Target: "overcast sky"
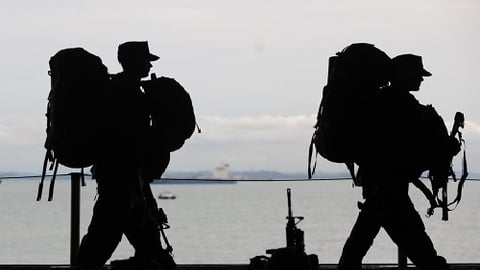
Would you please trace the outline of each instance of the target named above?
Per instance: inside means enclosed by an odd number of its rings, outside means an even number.
[[[467,120],[464,135],[467,140],[471,171],[479,171],[476,165],[480,160],[480,108],[477,103],[480,95],[479,67],[480,59],[480,2],[475,0],[395,1],[382,0],[290,1],[270,0],[208,1],[151,1],[19,0],[0,3],[0,32],[2,43],[0,53],[0,73],[2,85],[0,89],[0,171],[17,171],[40,172],[44,153],[46,99],[49,91],[48,59],[59,50],[68,47],[82,47],[101,57],[112,74],[121,71],[116,59],[117,46],[127,40],[148,40],[151,51],[162,58],[154,64],[152,71],[160,75],[176,78],[191,94],[202,133],[194,135],[181,150],[173,155],[170,170],[202,170],[212,168],[222,162],[229,163],[234,170],[274,170],[306,173],[308,146],[326,75],[328,57],[352,43],[365,42],[374,44],[391,56],[406,53],[422,54],[425,67],[434,75],[425,80],[417,97],[422,103],[433,103],[450,127],[455,111],[464,111]],[[319,170],[336,170],[344,168],[321,160]]]

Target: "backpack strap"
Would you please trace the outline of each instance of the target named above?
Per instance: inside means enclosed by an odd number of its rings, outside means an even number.
[[[315,132],[312,136],[312,137],[309,148],[308,161],[308,179],[312,179],[313,174],[315,173],[317,162],[317,152],[315,155],[315,162],[312,169],[312,161],[313,149],[315,138]]]
[[[459,182],[457,189],[457,194],[455,199],[450,203],[448,203],[447,198],[447,182],[442,189],[442,199],[439,201],[442,207],[443,212],[442,220],[448,220],[448,212],[454,210],[458,205],[461,199],[463,188],[464,183],[468,175],[467,163],[466,158],[466,149],[465,142],[462,136],[462,132],[458,129],[465,127],[464,126],[465,119],[463,113],[459,112],[455,113],[454,123],[452,129],[450,133],[450,137],[454,137],[458,134],[459,141],[464,147],[462,165],[462,175]],[[457,179],[453,169],[452,165],[450,162],[449,174],[453,179],[456,183]],[[452,208],[448,207],[454,204],[456,205]]]
[[[462,174],[459,180],[456,175],[453,169],[452,160],[450,160],[450,166],[448,169],[448,174],[443,185],[441,187],[441,198],[439,198],[438,190],[434,189],[434,196],[437,202],[438,206],[442,208],[442,220],[447,221],[448,219],[448,212],[453,211],[458,205],[460,201],[462,196],[463,188],[465,182],[468,176],[468,171],[466,155],[466,144],[459,129],[464,127],[464,115],[460,112],[456,112],[454,124],[450,133],[450,137],[454,138],[457,134],[459,141],[463,147],[462,168]],[[454,182],[459,182],[457,188],[457,194],[455,198],[452,202],[448,203],[447,192],[447,187],[448,181],[451,176]],[[454,205],[454,208],[449,206]],[[428,177],[432,180],[431,176]],[[453,159],[453,156],[450,158]]]
[[[202,132],[200,127],[197,121],[195,121],[195,125],[197,129],[197,132],[200,134]]]
[[[356,186],[361,186],[361,184],[358,180],[355,173],[355,166],[353,162],[347,162],[345,163],[351,177],[353,181],[353,185]]]
[[[84,187],[86,186],[85,175],[84,168],[81,168],[80,174],[82,175],[80,175],[81,181],[81,186]],[[93,173],[92,176],[93,178]]]
[[[43,186],[46,175],[47,167],[48,162],[50,159],[51,154],[49,150],[47,150],[45,156],[42,168],[42,173],[41,180],[39,184],[37,192],[37,196],[36,200],[39,201],[41,200],[43,190]]]
[[[59,164],[58,159],[55,158],[51,150],[47,149],[44,160],[42,170],[42,174],[40,182],[38,188],[36,201],[40,201],[42,197],[44,181],[46,177],[47,166],[49,161],[52,162],[49,169],[47,170],[52,170],[53,168],[53,174],[50,183],[49,188],[48,201],[52,201],[55,182],[58,170],[58,166]]]
[[[457,190],[457,194],[454,200],[446,205],[449,206],[455,204],[454,208],[448,210],[450,211],[454,210],[458,205],[462,197],[463,187],[467,177],[468,177],[468,169],[466,155],[466,146],[465,142],[462,137],[462,133],[458,132],[459,137],[459,141],[461,142],[464,147],[463,146],[462,165],[462,174],[459,180],[458,180],[452,166],[450,169],[450,174],[455,182],[459,181],[458,182]]]
[[[53,166],[54,166],[53,176],[52,176],[49,187],[48,201],[52,201],[53,199],[53,195],[55,182],[57,174],[58,168],[59,163],[57,158],[54,158],[52,165]]]

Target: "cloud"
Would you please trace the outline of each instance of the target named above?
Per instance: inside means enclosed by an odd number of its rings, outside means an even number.
[[[198,119],[199,124],[202,128],[202,138],[204,135],[204,140],[219,140],[225,142],[229,142],[270,141],[271,143],[286,142],[292,142],[293,139],[298,138],[299,132],[308,130],[313,131],[314,119],[314,115],[281,116],[263,115],[261,116],[224,117],[220,116],[203,116]]]
[[[202,133],[193,135],[181,150],[173,154],[170,169],[174,170],[205,169],[212,168],[222,162],[230,163],[233,170],[264,170],[297,171],[305,170],[307,162],[308,147],[313,130],[315,115],[307,115],[277,116],[271,115],[228,117],[210,115],[198,117],[198,122],[202,129]]]
[[[176,158],[172,165],[182,170],[195,169],[208,169],[223,161],[236,165],[233,169],[286,169],[290,167],[299,167],[292,164],[292,160],[300,156],[304,157],[313,129],[314,115],[276,116],[271,115],[253,116],[225,117],[212,115],[206,116],[199,115],[197,121],[201,128],[202,132],[194,135],[185,145],[185,147],[175,153]],[[45,129],[46,121],[42,115],[28,118],[17,115],[5,115],[0,118],[0,160],[2,164],[1,169],[5,170],[18,169],[25,171],[38,169],[44,154],[43,144],[45,137]],[[183,164],[193,164],[194,166],[184,167]]]
[[[231,164],[233,170],[272,170],[296,172],[306,171],[307,164],[308,150],[315,120],[315,115],[270,115],[227,117],[215,115],[197,115],[197,121],[202,130],[200,134],[196,133],[187,141],[182,149],[173,153],[169,169],[186,171],[193,170],[203,170],[213,168],[222,162]],[[28,118],[14,115],[0,116],[0,170],[9,170],[34,171],[39,169],[44,155],[43,145],[45,137],[45,120],[43,115]],[[475,164],[480,158],[478,148],[480,144],[480,124],[468,120],[463,131],[463,135],[467,143],[469,164]],[[342,170],[343,166],[319,159],[319,170]],[[451,127],[451,122],[446,124]]]
[[[466,120],[468,121],[465,121],[465,125],[464,130],[465,134],[470,135],[474,135],[472,136],[476,138],[480,135],[480,124],[475,122],[470,121]],[[450,124],[451,126],[451,123]]]
[[[186,170],[193,168],[212,168],[220,162],[226,162],[232,165],[232,168],[237,170],[254,169],[259,170],[266,169],[301,172],[306,171],[307,165],[308,150],[315,120],[315,115],[301,115],[281,116],[267,115],[255,116],[225,117],[212,115],[198,117],[198,122],[202,129],[202,133],[193,135],[181,150],[174,152],[170,169],[175,170]],[[463,132],[464,138],[467,142],[469,163],[474,164],[480,157],[477,149],[480,142],[480,124],[468,121]],[[319,158],[319,170],[328,171],[345,169],[342,164],[335,164]],[[451,122],[446,124],[451,127]]]
[[[45,136],[46,121],[42,114],[38,117],[25,117],[18,115],[2,115],[0,118],[0,171],[36,172],[40,170],[45,153],[43,147]]]
[[[24,118],[19,116],[11,115],[5,116],[0,116],[0,148],[2,149],[23,146],[27,147],[32,146],[38,143],[43,141],[45,134],[46,123],[46,119],[40,119],[40,117],[32,118]]]

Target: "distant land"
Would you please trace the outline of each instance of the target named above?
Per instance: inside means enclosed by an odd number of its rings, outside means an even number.
[[[224,179],[243,180],[241,179],[250,180],[286,180],[290,179],[295,180],[304,180],[308,178],[307,172],[284,172],[272,170],[239,171],[233,171],[227,170],[227,174],[218,173],[218,170],[208,171],[209,170],[199,171],[169,171],[167,170],[162,178],[200,179]],[[330,178],[350,178],[350,175],[346,169],[345,171],[318,171],[311,177],[315,179]],[[467,179],[480,180],[480,173],[470,172]],[[456,172],[457,179],[461,177],[461,172]],[[422,177],[427,177],[426,172]]]
[[[248,180],[302,180],[307,179],[307,172],[285,172],[270,170],[246,171],[229,171],[227,175],[217,175],[208,170],[198,171],[166,171],[162,178],[196,179],[215,179]],[[37,172],[0,171],[0,179],[20,179],[25,178],[29,179],[36,178],[40,178],[41,173]],[[329,178],[348,178],[350,177],[347,171],[342,171],[336,172],[317,172],[313,177],[314,179]],[[470,172],[468,178],[476,181],[480,179],[480,173]],[[69,179],[68,174],[66,177],[64,171],[60,173],[58,179]],[[84,171],[88,176],[90,172],[88,169]],[[457,172],[457,177],[460,177],[461,172]],[[51,176],[51,170],[46,174]],[[79,171],[71,169],[72,172]]]
[[[209,178],[220,179],[232,179],[236,180],[243,179],[255,180],[288,179],[294,179],[298,180],[307,179],[307,172],[283,172],[270,170],[248,171],[230,171],[225,175],[218,175],[209,170],[191,171],[166,171],[162,178],[198,179],[205,179]],[[0,171],[0,178],[34,178],[38,178],[41,176],[41,172],[27,172],[5,171]],[[347,172],[327,172],[323,173],[316,173],[313,178],[326,178],[349,177]],[[65,176],[65,170],[59,173],[60,179],[70,178]],[[90,170],[86,169],[84,173],[89,174]],[[46,175],[51,175],[52,171],[48,171]],[[77,169],[70,170],[73,172],[79,171]]]
[[[284,172],[269,170],[261,170],[257,171],[230,171],[230,177],[225,177],[227,179],[231,179],[240,180],[244,179],[248,180],[252,180],[291,179],[300,180],[309,178],[306,172]],[[206,171],[194,171],[190,172],[186,171],[168,171],[164,174],[163,178],[179,178],[186,179],[209,178],[217,178],[222,179],[223,177],[217,177],[210,171],[204,170]],[[318,173],[314,175],[314,178],[330,178],[345,177],[349,177],[348,172],[329,172],[325,173]]]

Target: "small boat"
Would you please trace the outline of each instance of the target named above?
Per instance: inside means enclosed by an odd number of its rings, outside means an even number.
[[[167,191],[163,191],[165,192],[161,192],[158,196],[158,199],[176,199],[176,195],[171,192]]]
[[[235,175],[231,172],[229,164],[225,163],[221,163],[219,166],[215,167],[212,171],[208,171],[192,177],[190,178],[169,178],[169,177],[158,179],[153,182],[155,184],[233,184],[237,183],[237,180],[243,180],[245,177]]]

